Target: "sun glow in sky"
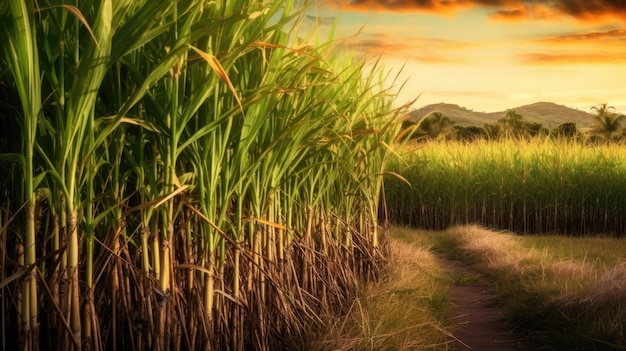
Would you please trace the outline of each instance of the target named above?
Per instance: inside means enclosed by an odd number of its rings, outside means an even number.
[[[311,17],[319,19],[319,24],[336,23],[336,38],[359,54],[375,58],[379,56],[385,67],[396,70],[404,66],[400,79],[408,81],[399,96],[399,102],[406,102],[418,98],[413,107],[418,108],[427,104],[443,102],[456,104],[478,111],[493,112],[542,101],[553,102],[586,111],[600,103],[608,103],[622,113],[626,112],[626,0],[355,0],[318,0],[316,11]]]

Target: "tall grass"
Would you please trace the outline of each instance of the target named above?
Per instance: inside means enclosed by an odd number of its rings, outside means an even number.
[[[624,211],[626,207],[626,159],[623,146],[610,144],[593,146],[563,141],[543,140],[521,141],[504,140],[495,142],[479,141],[467,144],[452,142],[435,142],[405,150],[402,160],[397,163],[394,169],[411,183],[411,187],[401,180],[390,178],[386,191],[388,196],[390,216],[395,221],[420,227],[438,229],[461,223],[477,223],[491,227],[526,233],[562,233],[573,235],[596,233],[621,235],[625,232]]]
[[[376,64],[334,54],[333,43],[303,30],[309,20],[299,2],[253,1],[82,1],[77,5],[60,1],[28,2],[13,0],[0,4],[3,55],[0,64],[0,120],[6,123],[0,138],[2,226],[3,231],[2,310],[2,348],[41,349],[273,349],[285,345],[306,347],[309,326],[323,324],[318,315],[342,309],[353,297],[357,280],[377,276],[384,253],[377,213],[385,163],[404,108],[393,108],[384,73]]]

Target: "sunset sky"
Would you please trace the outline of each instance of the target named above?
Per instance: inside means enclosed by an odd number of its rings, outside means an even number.
[[[385,67],[396,69],[404,65],[402,79],[409,79],[398,100],[403,102],[419,97],[413,108],[440,102],[453,103],[478,111],[492,112],[541,101],[549,101],[587,111],[594,105],[605,102],[626,114],[626,0],[356,0],[318,0],[317,8],[311,18],[317,18],[320,25],[337,24],[336,37],[358,53],[376,57],[380,54]]]

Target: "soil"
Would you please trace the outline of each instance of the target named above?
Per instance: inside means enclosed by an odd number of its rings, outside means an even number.
[[[438,256],[439,264],[450,276],[453,281],[449,294],[452,303],[450,316],[454,326],[453,332],[456,339],[457,350],[502,351],[517,351],[532,350],[525,341],[514,333],[514,328],[503,320],[501,308],[497,307],[494,302],[491,282],[485,277],[460,262],[451,260],[442,256]]]

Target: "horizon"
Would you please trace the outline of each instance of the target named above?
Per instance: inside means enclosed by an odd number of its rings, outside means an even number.
[[[308,18],[322,28],[330,28],[335,24],[335,38],[341,46],[367,58],[380,58],[381,63],[399,77],[398,85],[407,82],[396,98],[400,105],[415,99],[414,109],[441,102],[457,104],[476,111],[495,112],[543,101],[550,102],[587,112],[594,106],[605,102],[619,113],[626,113],[626,95],[622,80],[626,73],[626,1],[601,0],[592,2],[580,0],[560,0],[547,3],[539,3],[533,0],[378,0],[317,0],[315,9]]]

